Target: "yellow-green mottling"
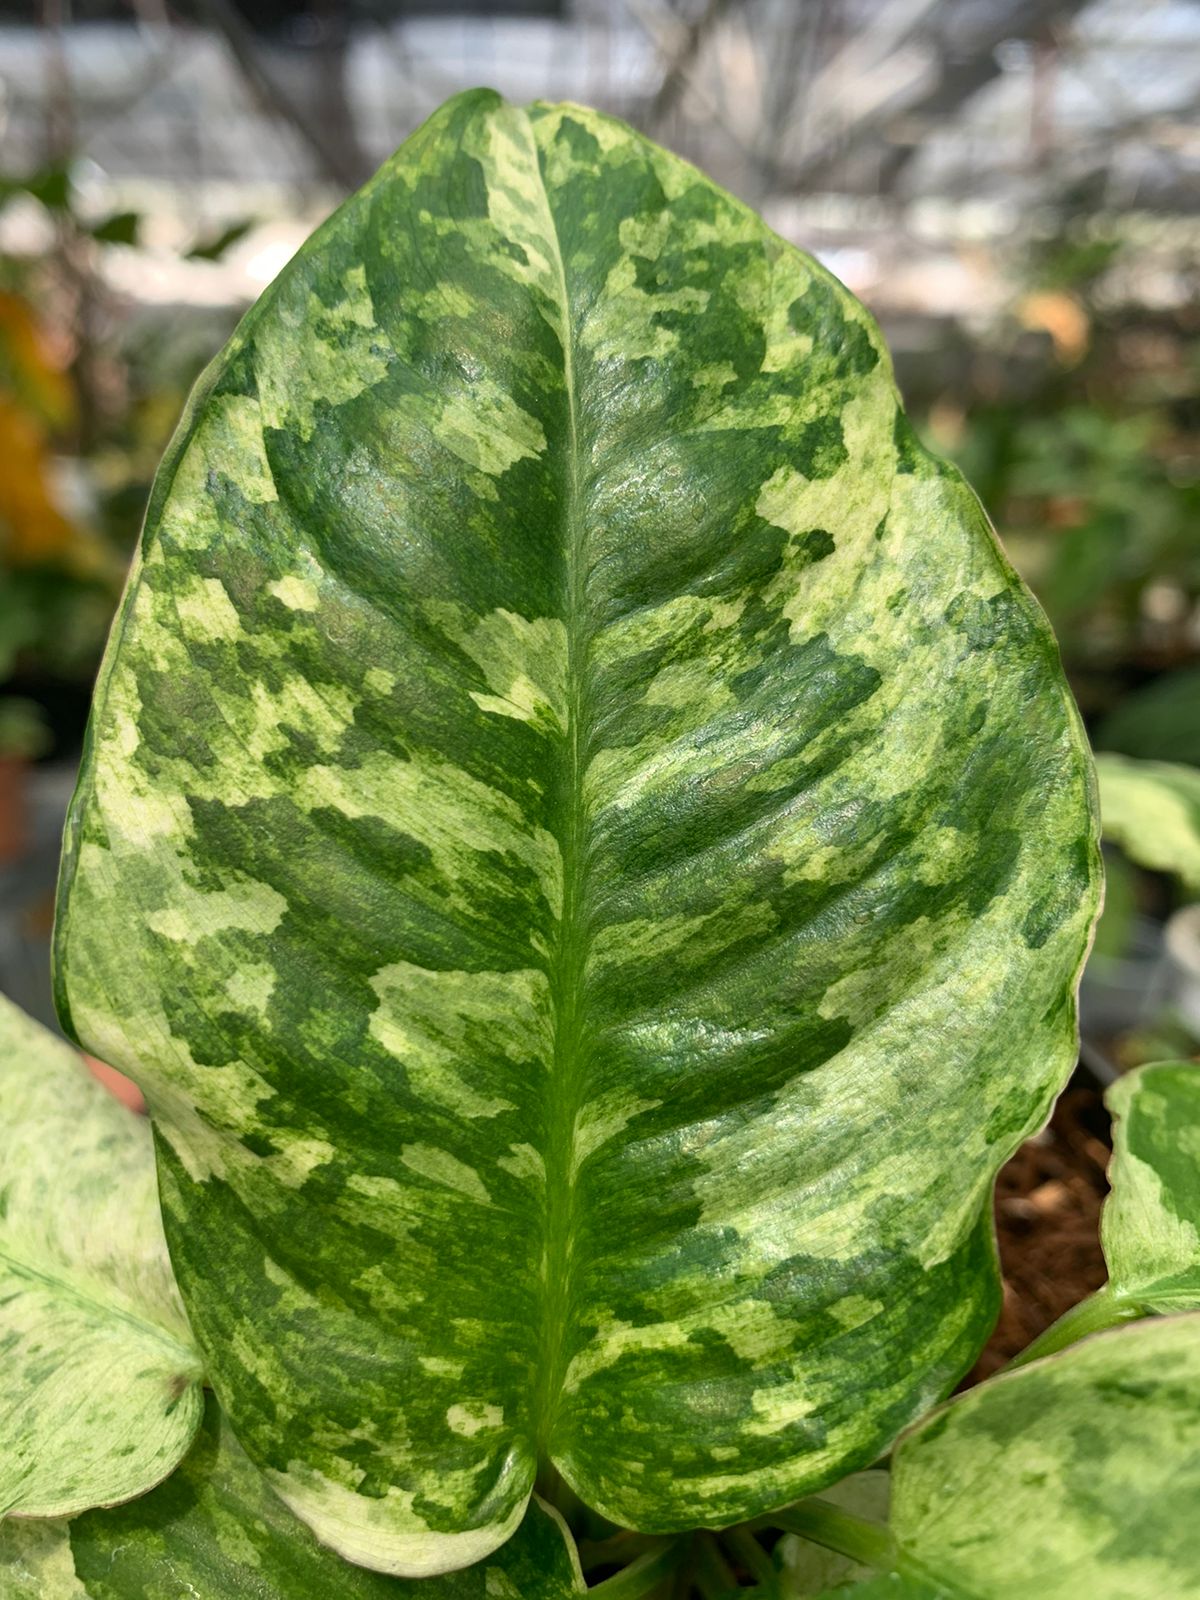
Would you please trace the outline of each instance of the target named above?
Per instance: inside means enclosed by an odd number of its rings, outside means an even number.
[[[1195,1511],[1200,1502],[1200,1314],[1150,1320],[1084,1340],[1070,1349],[967,1391],[903,1438],[893,1456],[891,1527],[900,1549],[900,1562],[950,1596],[982,1600],[1190,1600],[1200,1595],[1200,1548]]]
[[[1110,753],[1096,756],[1104,835],[1120,845],[1130,859],[1147,868],[1174,874],[1191,890],[1200,890],[1200,770],[1178,763],[1134,760]]]
[[[189,1447],[203,1412],[200,1362],[172,1276],[159,1213],[149,1125],[119,1104],[87,1071],[76,1052],[0,995],[0,1102],[3,1106],[3,1138],[0,1142],[0,1518],[67,1515],[143,1493],[170,1473]]]
[[[1114,1117],[1114,1150],[1110,1173],[1111,1190],[1102,1215],[1102,1242],[1113,1294],[1158,1312],[1200,1309],[1200,1064],[1195,1062],[1156,1063],[1126,1074],[1107,1092],[1106,1102]]]
[[[0,1597],[4,1600],[568,1600],[585,1592],[573,1545],[557,1513],[534,1498],[515,1536],[499,1551],[471,1569],[423,1581],[402,1580],[352,1565],[321,1545],[272,1492],[244,1454],[211,1398],[196,1444],[177,1472],[155,1491],[118,1509],[91,1513],[70,1521],[12,1521],[0,1528]]]
[[[78,1037],[138,1078],[156,1121],[168,1238],[213,1382],[248,1453],[318,1535],[358,1561],[399,1574],[442,1570],[485,1555],[519,1522],[541,1457],[613,1520],[650,1531],[729,1524],[865,1466],[969,1366],[999,1304],[988,1204],[994,1170],[1042,1119],[1075,1058],[1073,992],[1098,894],[1094,807],[1085,748],[1047,625],[1003,558],[969,489],[914,441],[872,319],[826,272],[693,169],[610,119],[570,105],[517,109],[482,90],[453,99],[305,247],[249,315],[195,397],[154,489],[140,560],[100,680],[63,874],[57,941],[59,1010]]]
[[[962,1591],[952,1591],[940,1585],[908,1573],[880,1573],[856,1583],[852,1581],[819,1591],[821,1600],[973,1600]],[[814,1591],[801,1589],[797,1592],[789,1589],[786,1574],[781,1581],[780,1600],[807,1600]]]
[[[69,1523],[65,1520],[11,1518],[0,1524],[0,1595],[5,1600],[87,1600],[87,1592],[76,1575],[69,1537]]]

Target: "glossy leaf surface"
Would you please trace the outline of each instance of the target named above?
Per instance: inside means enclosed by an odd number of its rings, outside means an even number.
[[[1114,1152],[1110,1172],[1111,1191],[1102,1213],[1102,1242],[1113,1292],[1157,1311],[1200,1309],[1200,1066],[1196,1062],[1156,1063],[1126,1074],[1106,1093],[1106,1102],[1114,1117]]]
[[[1131,859],[1144,867],[1177,875],[1190,889],[1200,889],[1200,769],[1177,763],[1132,760],[1118,755],[1102,754],[1096,757],[1104,834],[1118,843]]]
[[[83,1041],[138,1079],[158,1125],[167,1228],[185,1299],[239,1439],[300,1516],[354,1560],[410,1575],[476,1560],[518,1524],[541,1455],[596,1509],[640,1530],[720,1525],[783,1503],[870,1460],[968,1366],[997,1309],[989,1200],[994,1170],[1042,1116],[1074,1060],[1073,986],[1096,901],[1095,830],[1086,753],[1049,633],[958,475],[922,452],[903,418],[878,330],[836,281],[691,168],[609,119],[572,107],[513,108],[482,90],[450,101],[300,253],[243,324],[199,392],[156,484],[140,562],[102,674],[64,874],[57,951],[60,1010]]]
[[[902,1440],[893,1456],[891,1526],[906,1562],[939,1589],[974,1600],[1147,1600],[1191,1600],[1200,1594],[1200,1543],[1196,1536],[1196,1508],[1200,1501],[1200,1315],[1149,1320],[1086,1340],[1071,1349],[981,1385],[960,1396]]]
[[[149,1125],[120,1105],[92,1078],[74,1050],[0,996],[0,1325],[0,1515],[57,1516],[123,1500],[146,1491],[171,1471],[190,1445],[203,1409],[200,1363],[171,1274],[159,1212]]]
[[[69,1522],[19,1522],[0,1527],[0,1594],[11,1600],[175,1600],[192,1595],[200,1600],[415,1600],[566,1600],[584,1591],[570,1539],[558,1516],[533,1499],[519,1530],[500,1552],[466,1571],[418,1582],[393,1578],[355,1566],[318,1544],[308,1529],[289,1512],[245,1456],[212,1400],[198,1440],[179,1470],[153,1493],[114,1510],[93,1512]]]

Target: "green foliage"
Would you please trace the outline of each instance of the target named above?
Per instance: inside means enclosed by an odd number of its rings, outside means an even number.
[[[1114,961],[1124,957],[1128,951],[1137,913],[1136,870],[1117,851],[1106,852],[1105,867],[1105,899],[1102,913],[1097,925],[1091,958]]]
[[[0,1093],[5,1109],[5,1137],[0,1182],[0,1346],[0,1413],[4,1427],[0,1467],[0,1515],[59,1516],[128,1498],[149,1489],[176,1466],[194,1435],[202,1411],[200,1365],[174,1285],[161,1228],[148,1127],[125,1111],[86,1071],[74,1051],[0,997]]]
[[[125,1506],[62,1522],[10,1522],[0,1527],[0,1593],[12,1600],[179,1600],[183,1596],[230,1600],[244,1595],[255,1600],[517,1600],[568,1600],[583,1589],[573,1551],[560,1519],[535,1499],[516,1533],[497,1554],[467,1570],[417,1583],[386,1577],[344,1561],[319,1544],[276,1496],[241,1450],[211,1397],[196,1443],[178,1470],[159,1488]]]
[[[1114,1154],[1110,1177],[1112,1188],[1103,1216],[1103,1244],[1114,1293],[1161,1312],[1200,1309],[1200,1067],[1195,1063],[1155,1063],[1126,1074],[1106,1095],[1114,1118]]]
[[[961,464],[998,511],[1003,538],[1047,609],[1070,666],[1088,667],[1136,658],[1140,650],[1143,596],[1151,582],[1178,587],[1185,607],[1200,598],[1200,554],[1194,532],[1200,509],[1200,486],[1189,472],[1167,470],[1163,458],[1171,447],[1171,427],[1165,414],[1144,408],[1132,415],[1079,401],[1063,406],[1056,397],[1052,406],[986,410],[974,416],[972,433],[960,456]]]
[[[199,1422],[199,1366],[165,1266],[142,1127],[13,1018],[4,1064],[43,1112],[26,1116],[9,1219],[18,1274],[52,1235],[50,1295],[71,1284],[94,1323],[126,1280],[105,1195],[131,1206],[141,1260],[116,1341],[166,1332],[188,1425],[163,1429],[161,1364],[108,1356],[131,1398],[114,1413],[91,1367],[104,1339],[43,1318],[7,1375],[36,1432],[65,1394],[78,1411],[15,1475],[10,1504],[85,1514],[0,1529],[0,1582],[19,1600],[429,1596],[561,1600],[582,1585],[562,1524],[532,1492],[536,1475],[587,1534],[603,1600],[755,1585],[762,1597],[851,1591],[874,1600],[1066,1600],[1200,1592],[1187,1515],[1200,1457],[1200,1340],[1188,1318],[1138,1325],[984,1385],[931,1414],[976,1355],[999,1303],[989,1199],[997,1166],[1042,1119],[1075,1060],[1073,993],[1098,900],[1097,822],[1086,748],[1049,633],[958,475],[922,451],[903,418],[878,330],[844,289],[695,171],[613,121],[577,107],[514,108],[483,90],[451,101],[306,246],[252,311],[197,390],[157,481],[125,604],[103,668],[66,847],[55,941],[62,1020],[146,1092],[171,1257],[214,1399],[182,1465],[156,1489]],[[880,1476],[851,1477],[894,1445],[888,1518]],[[140,1480],[112,1488],[107,1440]],[[51,1062],[30,1090],[25,1041]],[[79,1227],[80,1198],[116,1264]]]
[[[115,586],[105,577],[74,576],[47,562],[3,575],[3,588],[0,592],[0,681],[34,661],[51,674],[68,678],[86,676],[102,648],[111,622]]]
[[[1099,755],[1095,762],[1101,800],[1103,835],[1120,845],[1129,859],[1142,866],[1177,876],[1185,888],[1200,892],[1200,770],[1177,763],[1131,761],[1117,755]]]
[[[868,1565],[836,1550],[825,1547],[798,1533],[786,1533],[775,1551],[780,1571],[780,1592],[788,1600],[807,1600],[870,1578],[873,1573]],[[836,1507],[870,1523],[886,1525],[890,1496],[890,1476],[886,1471],[874,1470],[854,1475],[831,1487],[822,1496],[822,1504]]]
[[[1022,1600],[1035,1595],[1041,1600],[1159,1600],[1190,1600],[1200,1594],[1200,1555],[1191,1518],[1200,1488],[1200,1316],[1166,1318],[1107,1333],[967,1391],[902,1436],[891,1458],[888,1572],[815,1592],[786,1565],[779,1593],[787,1600],[819,1593],[830,1600]]]
[[[1101,721],[1097,729],[1095,742],[1099,750],[1117,752],[1140,759],[1184,762],[1193,767],[1200,767],[1200,666],[1170,673],[1128,697]]]
[[[100,243],[130,245],[136,245],[139,241],[142,218],[139,213],[131,211],[122,211],[113,214],[90,226],[88,230],[93,238]]]
[[[253,219],[243,219],[197,241],[187,252],[187,259],[193,260],[218,261],[250,232],[254,225]]]
[[[900,1568],[932,1583],[933,1593],[976,1600],[1080,1600],[1138,1600],[1169,1595],[1176,1600],[1200,1596],[1200,1551],[1193,1520],[1200,1484],[1200,1316],[1155,1320],[1102,1335],[969,1391],[926,1419],[900,1442],[893,1456],[890,1526],[897,1543]]]
[[[1050,1354],[1091,1333],[1154,1312],[1200,1310],[1200,1066],[1186,1062],[1156,1062],[1125,1074],[1108,1092],[1106,1100],[1113,1117],[1113,1157],[1109,1174],[1111,1189],[1102,1217],[1102,1244],[1111,1279],[1101,1290],[1070,1310],[1020,1355],[1020,1364]]]
[[[0,687],[62,703],[62,687],[91,683],[118,600],[125,558],[136,533],[154,466],[202,357],[188,347],[188,330],[173,312],[165,335],[147,340],[140,329],[106,332],[102,357],[93,346],[96,325],[119,322],[98,268],[106,246],[139,244],[141,214],[121,210],[96,220],[80,203],[67,161],[33,174],[0,179],[0,207],[18,197],[31,197],[46,208],[54,222],[51,263],[0,258],[0,637]],[[48,724],[50,749],[69,755],[82,731],[67,720]],[[86,328],[75,323],[82,302],[92,307]],[[53,347],[42,331],[62,324]],[[62,365],[62,346],[74,346],[74,359]],[[212,334],[200,331],[207,354]]]
[[[1071,986],[1095,909],[1097,866],[1086,752],[1048,634],[959,477],[923,453],[906,427],[877,330],[841,286],[694,171],[610,120],[570,107],[513,108],[484,92],[453,100],[299,253],[210,369],[160,474],[123,616],[105,663],[63,871],[56,951],[60,1011],[83,1043],[138,1079],[160,1132],[160,1180],[176,1271],[213,1378],[241,1441],[295,1511],[352,1560],[409,1575],[464,1564],[502,1543],[521,1516],[542,1458],[596,1511],[647,1533],[726,1524],[830,1481],[876,1454],[967,1368],[996,1311],[988,1203],[993,1172],[1042,1117],[1075,1058]]]
[[[50,744],[50,734],[40,709],[36,704],[20,697],[12,696],[0,701],[0,758],[13,757],[23,760],[32,760],[43,754]]]
[[[55,162],[24,175],[18,176],[0,175],[0,207],[18,195],[27,194],[53,212],[65,212],[72,203],[73,187],[69,163]]]

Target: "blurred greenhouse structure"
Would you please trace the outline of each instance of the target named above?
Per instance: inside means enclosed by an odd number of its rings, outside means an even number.
[[[59,825],[79,750],[92,676],[156,463],[191,383],[244,310],[318,222],[450,93],[484,83],[517,100],[574,98],[614,112],[699,164],[845,281],[881,318],[906,398],[931,445],[963,465],[1054,623],[1094,743],[1132,757],[1200,764],[1200,6],[1187,0],[559,0],[463,5],[377,0],[0,0],[0,987],[49,1018],[45,949]],[[1181,1025],[1170,1005],[1160,925],[1190,890],[1171,873],[1139,867],[1137,844],[1113,856],[1109,907],[1093,970],[1094,1049],[1120,1066]]]

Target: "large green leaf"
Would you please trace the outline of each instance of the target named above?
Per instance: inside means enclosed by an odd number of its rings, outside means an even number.
[[[174,1468],[194,1436],[203,1409],[200,1363],[171,1274],[158,1206],[149,1126],[110,1096],[89,1074],[75,1051],[0,996],[0,1094],[4,1127],[0,1150],[0,1515],[57,1516],[123,1500],[146,1491]]]
[[[1200,889],[1200,769],[1176,763],[1132,760],[1118,755],[1097,755],[1096,764],[1105,836],[1117,842],[1132,860],[1145,867],[1177,875],[1189,888]]]
[[[318,1535],[361,1563],[410,1575],[476,1560],[518,1523],[541,1455],[598,1511],[648,1531],[735,1521],[862,1466],[958,1378],[986,1334],[999,1303],[989,1206],[995,1168],[1040,1120],[1074,1060],[1073,990],[1096,901],[1097,860],[1087,757],[1049,633],[958,475],[923,453],[902,417],[878,330],[840,285],[691,168],[608,119],[570,106],[517,110],[482,90],[450,101],[300,253],[245,321],[195,398],[155,488],[140,560],[104,667],[67,849],[57,939],[59,1008],[80,1039],[138,1079],[157,1122],[167,1237],[214,1383],[248,1452]]]
[[[972,1389],[903,1438],[894,1455],[891,1525],[901,1550],[901,1564],[952,1595],[988,1600],[1189,1600],[1200,1595],[1200,1545],[1195,1512],[1200,1502],[1200,1315],[1147,1321],[1088,1339],[1064,1352]]]
[[[1102,1213],[1102,1240],[1113,1292],[1159,1312],[1200,1308],[1200,1063],[1157,1063],[1126,1074],[1108,1092],[1105,1099],[1114,1116],[1114,1151],[1110,1174],[1112,1189]]]
[[[391,1578],[353,1565],[317,1543],[308,1529],[294,1518],[243,1453],[212,1401],[199,1437],[180,1469],[155,1492],[115,1510],[93,1512],[69,1522],[22,1521],[0,1528],[0,1595],[9,1600],[228,1600],[443,1600],[568,1600],[584,1588],[570,1539],[556,1514],[534,1499],[516,1535],[490,1559],[465,1571],[419,1582]]]

